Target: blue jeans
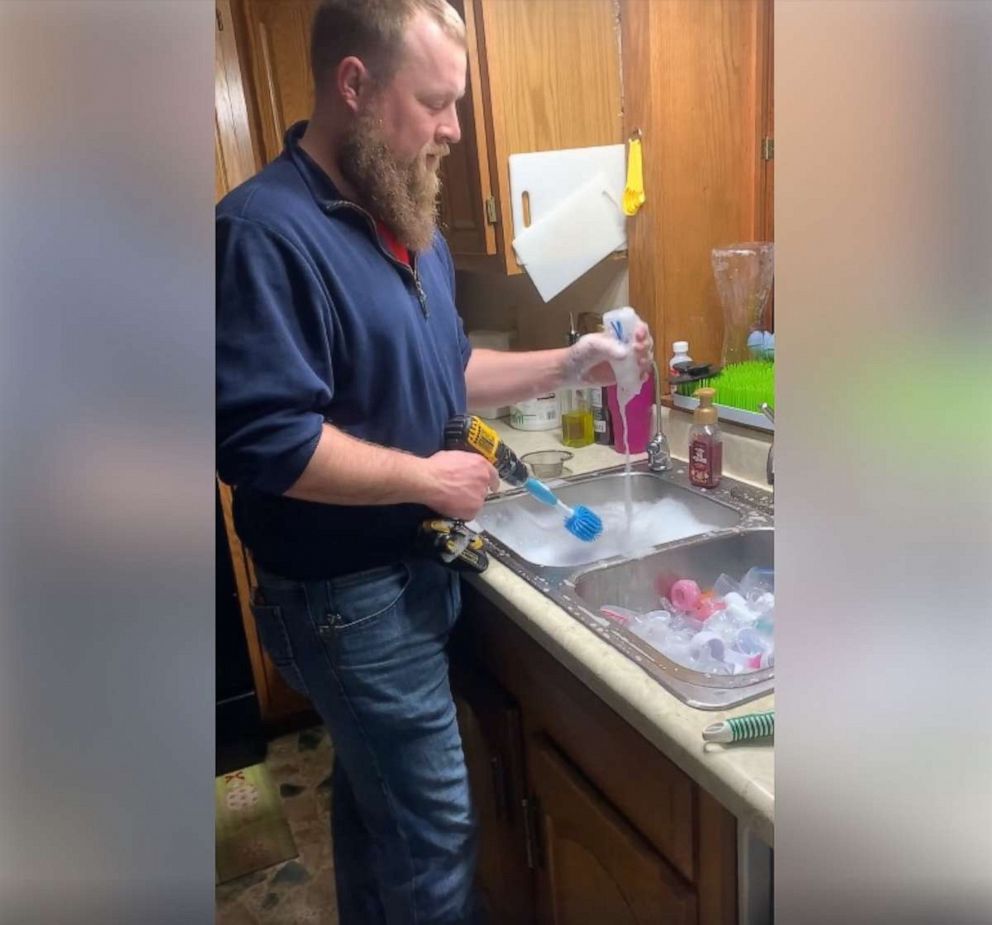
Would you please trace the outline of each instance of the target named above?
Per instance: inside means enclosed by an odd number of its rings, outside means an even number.
[[[331,813],[339,917],[342,925],[465,923],[478,921],[474,883],[477,829],[470,804],[467,775],[448,677],[446,644],[460,609],[459,577],[436,562],[414,559],[334,579],[300,582],[258,572],[259,592],[252,606],[263,646],[289,684],[310,699],[329,729],[335,752]]]

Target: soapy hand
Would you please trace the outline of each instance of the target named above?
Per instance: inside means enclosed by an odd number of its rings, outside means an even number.
[[[610,385],[616,382],[610,362],[622,359],[627,356],[631,348],[621,343],[611,335],[601,332],[584,335],[569,348],[565,360],[563,375],[563,386]],[[653,341],[647,325],[641,322],[635,327],[632,347],[642,383],[650,373],[653,355]]]

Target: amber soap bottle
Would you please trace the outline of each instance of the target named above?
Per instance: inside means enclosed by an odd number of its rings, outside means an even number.
[[[722,439],[719,427],[717,410],[713,405],[715,390],[711,388],[700,388],[693,394],[700,402],[694,413],[694,422],[690,429],[688,454],[689,464],[689,477],[692,484],[698,487],[709,488],[718,487],[722,474]]]

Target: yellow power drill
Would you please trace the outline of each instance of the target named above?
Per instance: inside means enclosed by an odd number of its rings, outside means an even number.
[[[525,465],[501,439],[496,431],[475,415],[459,415],[451,418],[445,426],[445,449],[450,450],[473,451],[481,455],[491,463],[501,478],[514,487],[522,487],[530,476]]]
[[[527,482],[529,474],[525,466],[516,455],[500,438],[497,432],[475,415],[457,415],[448,421],[444,430],[445,449],[476,452],[492,464],[502,479],[516,488]],[[418,545],[425,554],[435,556],[452,568],[482,573],[489,566],[483,538],[465,525],[464,521],[448,518],[436,517],[423,521],[418,532]]]

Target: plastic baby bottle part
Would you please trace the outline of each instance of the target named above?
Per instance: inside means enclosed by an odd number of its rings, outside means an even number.
[[[633,341],[634,331],[640,320],[635,310],[630,305],[603,313],[603,323],[605,332],[612,335],[619,341],[630,348],[626,356],[621,359],[610,361],[616,379],[618,399],[622,408],[641,390],[641,378],[633,352]]]
[[[700,658],[705,656],[721,662],[724,658],[725,646],[723,640],[716,634],[711,632],[703,631],[693,637],[691,644],[695,650],[695,657]]]
[[[688,579],[682,579],[673,583],[669,592],[669,598],[678,610],[684,613],[694,610],[700,600],[700,588],[696,582]]]
[[[762,636],[752,628],[744,627],[738,633],[736,639],[736,648],[744,654],[750,656],[759,655],[768,649]]]
[[[627,306],[603,313],[603,330],[628,348],[626,355],[620,359],[610,361],[617,384],[608,390],[608,402],[614,428],[614,448],[621,453],[637,453],[645,451],[650,437],[654,387],[650,376],[643,381],[633,352],[634,332],[641,321],[633,307]]]
[[[621,625],[627,625],[641,617],[640,614],[635,611],[615,605],[603,605],[600,609],[600,614],[610,620]]]
[[[718,612],[726,609],[726,605],[711,592],[706,592],[701,594],[694,608],[692,609],[691,614],[696,620],[705,621]]]

